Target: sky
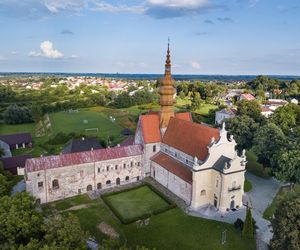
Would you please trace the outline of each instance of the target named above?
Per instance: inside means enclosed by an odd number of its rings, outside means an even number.
[[[294,0],[128,0],[24,0],[0,0],[0,72],[71,72],[94,73],[163,73],[168,37],[170,37],[172,68],[173,74],[213,74],[240,75],[244,74],[285,75],[300,75],[300,0]]]

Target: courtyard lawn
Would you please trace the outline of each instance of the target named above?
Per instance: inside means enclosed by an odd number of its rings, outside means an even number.
[[[217,109],[218,107],[218,106],[211,104],[205,104],[207,103],[203,104],[200,108],[195,111],[196,114],[204,115],[208,115],[210,110]]]
[[[43,211],[48,214],[56,210],[62,213],[71,213],[78,217],[82,228],[96,238],[100,242],[109,237],[99,230],[99,224],[104,222],[112,227],[119,235],[119,241],[120,245],[126,244],[130,248],[135,249],[137,245],[159,250],[178,249],[199,249],[208,250],[239,249],[252,250],[256,249],[254,240],[243,240],[239,232],[230,224],[189,216],[178,208],[171,209],[157,215],[152,215],[148,226],[137,227],[136,223],[124,225],[116,219],[113,213],[106,205],[101,198],[94,200],[90,200],[86,195],[83,195],[43,205]],[[226,230],[227,241],[223,246],[221,243],[222,231]]]
[[[108,195],[103,196],[103,199],[107,204],[115,213],[124,224],[128,224],[141,218],[146,218],[160,211],[164,211],[172,207],[172,204],[152,190],[148,185],[144,185],[137,188],[132,188],[134,189],[119,192]]]
[[[27,124],[20,124],[12,125],[4,124],[0,124],[0,135],[7,134],[24,133],[28,132],[32,134],[33,136],[35,133],[35,123],[29,123]]]
[[[257,162],[257,157],[253,151],[249,150],[246,151],[247,162],[248,160],[246,167],[247,171],[248,171],[253,174],[257,176],[265,179],[269,179],[271,177],[267,170],[263,167],[263,165]]]

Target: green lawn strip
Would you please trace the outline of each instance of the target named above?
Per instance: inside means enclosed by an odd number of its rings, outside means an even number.
[[[243,240],[239,232],[232,225],[220,222],[190,216],[186,215],[183,211],[178,208],[175,208],[150,218],[150,222],[148,226],[137,229],[136,224],[125,225],[125,232],[128,242],[128,246],[144,245],[149,248],[164,249],[200,249],[204,250],[233,249],[256,249],[255,244],[255,240]],[[227,240],[224,245],[221,244],[222,232],[226,230]]]
[[[195,113],[202,115],[208,115],[209,111],[214,109],[218,108],[218,106],[211,104],[203,104],[200,108],[195,111]]]
[[[159,192],[146,183],[144,185],[132,188],[128,190],[121,191],[111,194],[103,195],[102,198],[108,206],[120,220],[122,223],[127,224],[134,222],[134,221],[147,218],[154,214],[158,214],[174,207],[175,205],[165,197]]]
[[[283,197],[289,193],[294,193],[294,192],[300,195],[300,185],[295,185],[293,190],[292,192],[289,186],[281,187],[280,189],[274,198],[272,202],[264,212],[263,214],[263,218],[269,220],[271,220],[275,212],[278,205],[278,204]]]
[[[0,135],[7,134],[24,133],[29,132],[27,133],[31,133],[34,137],[35,133],[35,123],[29,123],[25,124],[17,124],[13,125],[7,124],[0,124]]]
[[[249,180],[245,179],[244,186],[244,191],[247,192],[251,191],[252,189],[252,184]]]
[[[263,165],[257,162],[257,157],[253,151],[249,150],[247,152],[246,150],[247,163],[246,167],[247,171],[248,171],[253,174],[257,176],[265,179],[269,179],[271,177],[268,173],[268,172],[263,166]]]

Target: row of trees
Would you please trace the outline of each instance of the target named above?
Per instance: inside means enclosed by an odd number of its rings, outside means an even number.
[[[295,183],[300,183],[300,170],[299,166],[300,154],[300,148],[299,144],[300,140],[300,107],[294,104],[290,104],[286,106],[278,108],[268,120],[263,117],[260,113],[260,105],[255,101],[242,101],[237,104],[237,112],[238,116],[229,120],[226,124],[229,133],[233,135],[238,144],[238,149],[252,149],[258,157],[258,161],[267,167],[271,167],[275,176],[280,180]]]

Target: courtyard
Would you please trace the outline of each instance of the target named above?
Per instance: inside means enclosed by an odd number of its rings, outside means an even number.
[[[82,229],[95,238],[100,243],[104,240],[110,239],[118,242],[119,245],[125,245],[129,248],[135,249],[138,246],[144,246],[153,249],[202,249],[206,250],[231,249],[255,249],[255,240],[243,240],[240,233],[233,225],[227,223],[190,216],[183,212],[180,208],[176,207],[169,209],[169,203],[154,191],[147,186],[143,185],[133,189],[129,189],[121,192],[106,194],[113,205],[125,218],[132,218],[135,216],[151,213],[149,223],[141,226],[135,222],[125,225],[116,216],[115,211],[112,210],[101,197],[91,200],[87,195],[83,195],[43,205],[43,210],[46,215],[56,212],[61,213],[71,213],[79,218]],[[221,245],[222,233],[226,230],[226,243]],[[109,230],[103,230],[103,225],[105,225]]]

